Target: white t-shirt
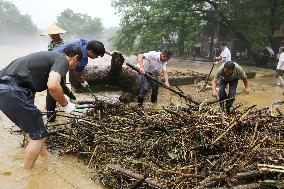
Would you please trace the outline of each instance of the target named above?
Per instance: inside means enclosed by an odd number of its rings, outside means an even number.
[[[222,51],[219,57],[222,58],[223,61],[225,58],[225,62],[230,61],[231,61],[231,55],[230,51],[226,46],[223,51],[222,49]]]
[[[164,62],[160,61],[160,56],[161,52],[151,51],[147,53],[144,53],[144,58],[143,60],[145,72],[152,73],[162,70],[166,70],[166,68],[167,62]],[[137,66],[138,67],[140,67],[139,62]]]
[[[282,52],[279,57],[279,61],[277,65],[277,68],[275,69],[284,70],[284,52]]]

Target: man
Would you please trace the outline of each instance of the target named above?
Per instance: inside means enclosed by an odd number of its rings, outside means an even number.
[[[214,63],[215,65],[222,64],[227,63],[225,62],[231,61],[231,55],[230,51],[227,46],[226,42],[223,42],[220,44],[220,48],[222,51],[219,57],[216,57],[213,59],[217,61]]]
[[[64,44],[64,42],[62,38],[59,35],[68,32],[55,25],[52,25],[48,27],[47,30],[40,34],[41,36],[45,36],[49,35],[51,39],[51,40],[48,45],[48,51],[52,51],[55,48],[63,44]],[[64,84],[63,86],[62,84],[64,94],[66,94],[70,99],[75,100],[76,100],[76,98],[69,88]],[[55,117],[56,117],[53,112],[51,112],[51,111],[47,113],[49,119],[53,114],[53,116],[50,120],[51,122],[55,121]],[[48,99],[52,99],[54,101],[48,91],[47,90]],[[62,82],[64,82],[66,81],[66,77],[64,77]],[[54,109],[52,109],[54,112],[55,108],[56,102],[54,102]]]
[[[244,93],[247,94],[249,93],[249,90],[247,77],[245,73],[241,67],[238,64],[231,61],[229,61],[220,67],[220,68],[212,82],[212,96],[215,97],[217,96],[217,92],[216,88],[218,80],[219,80],[219,100],[222,111],[224,111],[224,100],[226,100],[226,109],[227,113],[231,113],[231,108],[235,98],[238,81],[240,79],[242,79],[244,83],[245,88],[244,89]],[[225,92],[226,87],[229,83],[229,93],[227,96],[226,90]]]
[[[52,51],[55,48],[59,46],[64,43],[63,39],[60,36],[60,34],[63,34],[67,32],[68,31],[66,31],[55,25],[52,25],[48,27],[47,30],[40,34],[41,36],[45,36],[49,35],[51,39],[51,40],[48,45],[48,51]]]
[[[87,66],[88,62],[88,58],[94,59],[99,57],[97,56],[99,56],[103,57],[105,53],[106,53],[110,55],[112,54],[107,50],[106,51],[102,42],[94,40],[88,41],[86,39],[80,38],[82,39],[78,39],[66,44],[63,44],[53,49],[53,52],[56,52],[63,53],[64,48],[69,44],[72,44],[77,45],[80,47],[83,54],[83,57],[81,61],[72,72],[72,73],[80,84],[81,84],[81,86],[85,88],[89,86],[88,82],[82,77],[82,73],[85,67]],[[51,122],[55,121],[56,117],[56,114],[52,113],[55,111],[56,106],[56,102],[49,93],[49,91],[47,91],[46,102],[46,109],[49,113],[47,115],[47,119],[51,118],[50,120]],[[68,89],[63,89],[69,94],[65,94],[71,99],[74,99],[75,101],[76,97]]]
[[[140,92],[138,96],[138,105],[141,106],[143,105],[144,99],[148,91],[150,86],[152,90],[151,99],[152,104],[157,102],[157,100],[158,91],[159,87],[158,84],[150,79],[147,79],[145,75],[143,74],[147,73],[157,79],[158,79],[159,74],[160,70],[162,70],[165,83],[166,87],[170,87],[170,85],[168,79],[168,74],[166,69],[167,61],[168,61],[172,58],[172,53],[169,49],[165,49],[160,52],[151,51],[147,53],[141,54],[138,55],[138,60],[139,64],[137,65],[140,69],[140,73],[138,74],[138,78],[141,83],[141,88]]]
[[[284,47],[280,47],[279,50],[280,56],[279,54],[279,59],[276,69],[276,75],[277,81],[276,86],[279,86],[284,87],[284,82],[282,76],[283,76],[284,68]]]
[[[82,53],[80,47],[73,45],[68,45],[64,50],[64,54],[45,51],[34,53],[17,59],[12,62],[0,72],[0,108],[3,113],[21,129],[29,134],[31,139],[25,150],[24,161],[24,169],[32,169],[39,155],[47,155],[48,152],[44,146],[45,139],[48,134],[47,127],[44,125],[41,112],[34,104],[34,94],[48,89],[51,95],[63,108],[66,113],[70,113],[75,110],[75,105],[67,100],[64,95],[61,85],[62,78],[65,76],[69,69],[74,69],[82,58]]]

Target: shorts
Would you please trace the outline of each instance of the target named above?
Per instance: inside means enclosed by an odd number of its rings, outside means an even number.
[[[48,131],[46,126],[44,125],[41,112],[34,104],[34,95],[30,89],[24,88],[19,86],[0,83],[0,108],[3,113],[22,130],[28,134],[32,140],[38,140],[44,138],[48,135]]]

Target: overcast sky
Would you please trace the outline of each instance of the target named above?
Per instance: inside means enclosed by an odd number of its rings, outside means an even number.
[[[36,24],[39,29],[46,29],[50,24],[54,24],[56,21],[56,17],[63,11],[68,8],[72,10],[77,13],[82,13],[87,14],[92,17],[96,17],[101,18],[103,25],[107,28],[111,26],[119,26],[119,17],[115,14],[115,10],[112,8],[111,3],[112,0],[6,0],[14,3],[18,8],[22,14],[29,14],[32,18],[33,22]]]

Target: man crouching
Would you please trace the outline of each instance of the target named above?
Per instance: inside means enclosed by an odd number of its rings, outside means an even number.
[[[64,54],[45,51],[34,53],[19,58],[13,61],[6,67],[0,71],[0,108],[3,113],[22,130],[27,133],[31,139],[25,150],[24,161],[24,169],[32,169],[39,155],[47,155],[48,153],[44,145],[45,138],[48,134],[47,127],[43,124],[42,114],[38,108],[34,104],[34,96],[36,92],[40,92],[48,89],[53,97],[63,108],[66,113],[70,113],[75,110],[75,105],[67,100],[64,95],[61,85],[65,85],[62,79],[70,69],[74,69],[81,60],[83,55],[79,46],[73,45],[68,45],[64,50]]]
[[[231,112],[231,108],[235,99],[238,82],[239,79],[242,79],[244,84],[244,92],[245,94],[249,94],[249,89],[247,77],[245,73],[241,67],[236,63],[231,61],[227,61],[225,64],[220,67],[215,77],[212,82],[212,96],[215,97],[217,96],[217,92],[216,87],[219,79],[219,100],[222,111],[225,111],[225,107],[228,114]],[[229,91],[228,95],[226,92],[226,88],[228,84],[229,86]],[[226,102],[226,108],[225,105],[225,100]]]

